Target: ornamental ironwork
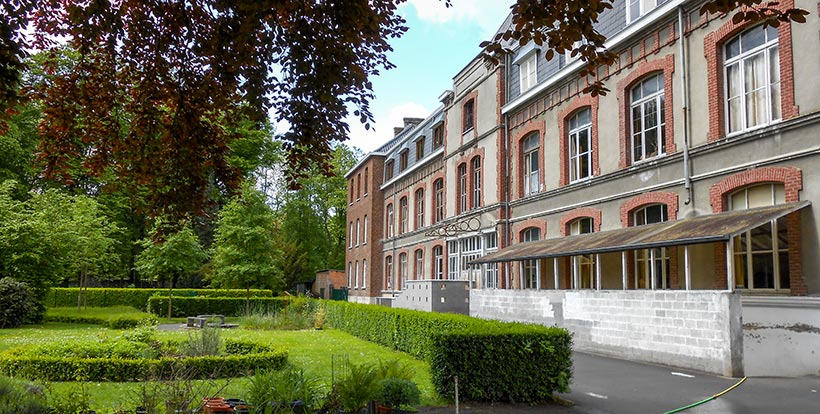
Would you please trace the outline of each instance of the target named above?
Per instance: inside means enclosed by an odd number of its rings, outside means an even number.
[[[426,232],[424,236],[441,237],[452,237],[462,233],[474,232],[480,229],[481,224],[480,219],[476,217],[471,217],[473,218],[465,219],[445,224],[439,227],[434,228]]]

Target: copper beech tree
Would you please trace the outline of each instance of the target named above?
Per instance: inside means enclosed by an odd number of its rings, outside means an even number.
[[[330,173],[331,144],[345,140],[350,127],[344,122],[350,110],[368,129],[373,120],[369,104],[374,95],[369,78],[392,66],[386,55],[391,49],[389,40],[407,31],[397,9],[402,0],[6,0],[0,9],[0,115],[12,113],[18,102],[32,97],[43,104],[44,117],[39,127],[42,140],[39,155],[44,175],[71,185],[78,175],[105,177],[142,195],[152,214],[181,218],[204,211],[212,191],[232,192],[242,180],[237,169],[228,162],[231,142],[237,138],[240,121],[253,120],[260,125],[270,116],[291,126],[279,136],[287,151],[287,174],[292,184],[314,166]],[[512,26],[483,45],[488,62],[498,62],[512,42],[547,45],[547,59],[571,49],[578,40],[584,44],[572,52],[588,62],[588,69],[613,62],[614,56],[603,48],[605,38],[595,30],[594,22],[613,2],[604,0],[516,0],[512,6]],[[701,12],[730,13],[738,20],[762,20],[771,25],[805,21],[805,12],[758,0],[708,0]],[[33,87],[25,83],[26,53],[34,49],[54,59],[67,47],[77,54],[72,71],[61,71],[46,58],[46,80]],[[606,89],[592,78],[588,93],[603,93]]]

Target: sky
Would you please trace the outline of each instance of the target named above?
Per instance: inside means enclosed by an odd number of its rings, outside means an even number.
[[[475,57],[480,53],[479,44],[493,35],[507,16],[512,0],[452,0],[452,7],[446,8],[443,0],[409,0],[398,8],[409,29],[402,37],[391,41],[393,50],[387,57],[397,67],[388,71],[382,70],[379,76],[370,78],[376,98],[371,101],[371,109],[375,119],[375,126],[368,132],[356,117],[349,117],[350,132],[348,145],[359,148],[365,153],[373,151],[393,137],[393,128],[403,126],[402,118],[407,117],[425,118],[441,104],[438,99],[442,92],[452,89],[452,78]]]

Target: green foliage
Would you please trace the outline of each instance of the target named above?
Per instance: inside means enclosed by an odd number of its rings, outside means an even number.
[[[181,317],[205,314],[219,314],[227,316],[239,316],[244,314],[249,302],[250,307],[270,312],[283,308],[288,299],[268,297],[252,297],[249,301],[243,298],[197,297],[174,297],[172,305],[172,317]],[[155,296],[150,298],[148,302],[148,312],[162,316],[167,311],[168,297]]]
[[[24,349],[11,350],[0,355],[0,375],[10,375],[35,380],[58,381],[73,381],[78,380],[119,382],[169,378],[175,373],[183,371],[190,374],[192,379],[237,377],[258,369],[278,370],[285,366],[288,353],[273,349],[263,344],[250,344],[235,340],[226,342],[225,353],[218,355],[207,355],[181,358],[179,344],[167,343],[159,347],[164,353],[170,350],[176,353],[159,356],[156,345],[123,340],[112,341],[90,341],[57,343]],[[228,353],[232,351],[242,352],[236,354]],[[251,353],[247,350],[260,351]]]
[[[220,212],[218,225],[215,234],[212,265],[213,269],[212,284],[217,287],[239,287],[247,289],[261,287],[279,290],[284,286],[276,265],[279,254],[274,237],[275,228],[273,210],[266,204],[265,195],[247,184],[243,187],[242,194],[231,200]]]
[[[47,409],[45,394],[39,388],[34,385],[14,380],[10,378],[0,376],[0,414],[47,414]]]
[[[188,331],[188,337],[187,341],[183,342],[180,350],[182,354],[189,357],[202,356],[219,355],[222,347],[221,334],[221,328],[204,328],[204,329],[193,331]]]
[[[132,307],[136,309],[147,309],[148,299],[154,295],[167,295],[168,289],[109,288],[86,288],[84,296],[88,307],[107,307],[123,305]],[[239,297],[244,298],[247,294],[246,290],[228,289],[175,289],[175,301],[182,297]],[[79,288],[52,288],[46,297],[45,304],[51,307],[65,307],[76,305],[76,299]],[[253,297],[273,297],[273,291],[268,289],[252,289],[250,292]]]
[[[269,414],[292,413],[292,403],[301,402],[304,412],[311,412],[319,406],[323,389],[320,378],[309,376],[302,370],[290,366],[280,371],[271,371],[267,370],[258,372],[250,378],[250,385],[246,399],[257,408],[253,412],[261,414]]]
[[[141,243],[145,249],[136,260],[135,267],[140,274],[158,281],[170,281],[173,287],[179,278],[183,277],[200,268],[206,259],[207,255],[200,244],[198,237],[191,228],[186,226],[166,238],[164,242],[155,243],[152,237],[144,239]]]
[[[338,396],[342,406],[347,412],[356,412],[364,408],[368,402],[374,399],[379,389],[379,374],[376,368],[370,364],[354,364],[352,363],[347,365],[347,369],[343,376],[334,385],[338,393]]]
[[[389,407],[398,408],[409,408],[419,404],[420,400],[420,392],[418,387],[412,380],[401,378],[390,377],[380,381],[380,388],[375,397],[378,402]]]
[[[273,309],[253,307],[240,318],[240,324],[244,329],[261,330],[298,330],[316,327],[318,322],[320,327],[324,324],[322,312],[321,316],[316,309],[315,302],[307,299],[303,296],[298,296],[287,299],[285,307],[281,309],[277,308]],[[321,321],[317,320],[321,317]]]
[[[572,374],[571,350],[572,340],[569,332],[561,328],[483,320],[460,315],[432,313],[331,301],[321,301],[327,312],[327,323],[332,327],[346,331],[363,339],[406,352],[430,362],[434,387],[440,396],[453,397],[453,377],[459,376],[461,396],[464,400],[534,402],[551,398],[553,392],[567,392]]]
[[[75,307],[48,308],[44,319],[49,322],[79,323],[84,324],[95,324],[104,326],[113,329],[124,329],[133,328],[145,324],[152,325],[157,323],[157,319],[154,315],[140,311],[128,306],[119,306],[115,307],[95,308],[87,308],[79,310]]]
[[[32,293],[27,284],[8,277],[0,279],[0,329],[7,328],[13,328],[21,326],[26,320],[30,318],[34,308]]]

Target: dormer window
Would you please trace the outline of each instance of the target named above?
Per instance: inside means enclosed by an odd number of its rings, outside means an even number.
[[[635,21],[642,16],[646,14],[652,10],[657,7],[658,3],[662,3],[665,0],[629,0],[628,4],[627,13],[627,23],[631,23]]]
[[[520,63],[520,90],[523,92],[535,86],[537,82],[537,62],[536,58],[538,56],[534,53]]]
[[[408,166],[409,150],[405,149],[400,152],[399,157],[399,170],[401,171],[405,170]]]

